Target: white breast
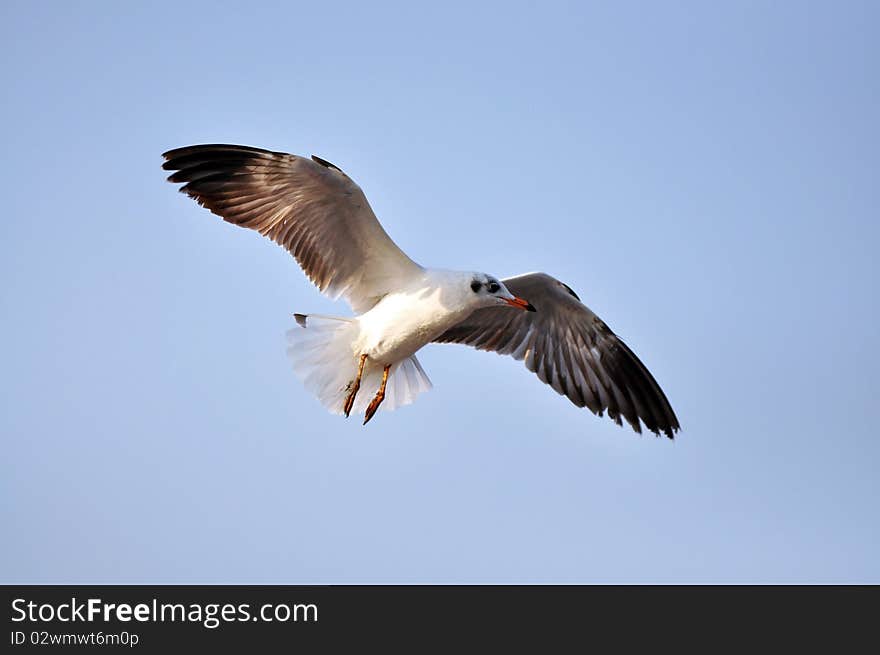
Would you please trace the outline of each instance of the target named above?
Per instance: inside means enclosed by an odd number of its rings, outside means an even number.
[[[468,297],[457,288],[466,286],[467,282],[461,279],[462,274],[449,272],[427,270],[422,278],[415,280],[404,289],[387,295],[373,308],[359,317],[360,335],[355,344],[357,352],[366,354],[372,359],[388,365],[410,356],[471,313],[474,309],[467,303]]]

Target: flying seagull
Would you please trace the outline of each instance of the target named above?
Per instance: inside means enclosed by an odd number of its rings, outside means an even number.
[[[258,231],[288,250],[319,289],[332,298],[345,297],[355,313],[354,317],[294,314],[298,326],[288,333],[294,368],[308,389],[333,413],[363,412],[365,425],[380,407],[391,409],[410,403],[432,386],[415,354],[428,343],[460,343],[514,357],[572,403],[601,416],[605,411],[620,426],[623,418],[640,434],[641,422],[651,432],[672,438],[680,425],[663,391],[641,361],[567,285],[544,273],[530,273],[502,279],[484,273],[425,268],[411,260],[386,234],[359,186],[334,164],[316,156],[309,158],[240,145],[194,145],[165,152],[163,168],[173,172],[167,180],[185,184],[180,190],[228,222]]]

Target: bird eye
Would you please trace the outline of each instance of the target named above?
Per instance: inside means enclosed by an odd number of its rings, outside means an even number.
[[[490,293],[495,293],[500,289],[500,285],[496,282],[492,281],[494,282],[489,283],[488,287],[487,288]]]
[[[473,280],[470,286],[473,292],[478,293],[482,285],[479,281],[475,280]]]

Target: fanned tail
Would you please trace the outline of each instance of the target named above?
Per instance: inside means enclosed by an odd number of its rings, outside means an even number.
[[[295,314],[298,325],[287,332],[289,344],[287,350],[295,372],[305,385],[331,413],[342,414],[345,401],[356,377],[360,354],[355,352],[354,343],[359,334],[358,319],[317,315]],[[414,402],[419,394],[430,389],[432,384],[414,355],[392,365],[386,387],[386,395],[380,409],[389,411]],[[363,412],[378,390],[381,382],[383,366],[368,359],[362,376],[360,389],[355,400],[353,412]]]

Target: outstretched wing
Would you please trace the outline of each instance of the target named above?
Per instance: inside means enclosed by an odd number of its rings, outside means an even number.
[[[481,308],[436,339],[437,342],[459,343],[512,356],[525,362],[526,367],[561,394],[565,395],[578,407],[587,407],[600,417],[604,411],[619,425],[624,417],[636,432],[641,432],[640,419],[647,429],[658,435],[662,432],[671,439],[680,426],[667,398],[649,371],[626,345],[576,295],[567,285],[544,273],[530,273],[502,280],[510,292],[529,301],[536,308],[535,312],[514,311],[503,307]]]
[[[256,230],[284,247],[294,256],[309,278],[323,292],[334,298],[344,296],[357,313],[367,311],[387,293],[399,286],[399,280],[418,274],[423,270],[391,240],[378,221],[361,189],[337,167],[318,157],[308,158],[239,145],[195,145],[165,152],[163,169],[175,171],[167,180],[185,184],[180,190],[228,222]]]

